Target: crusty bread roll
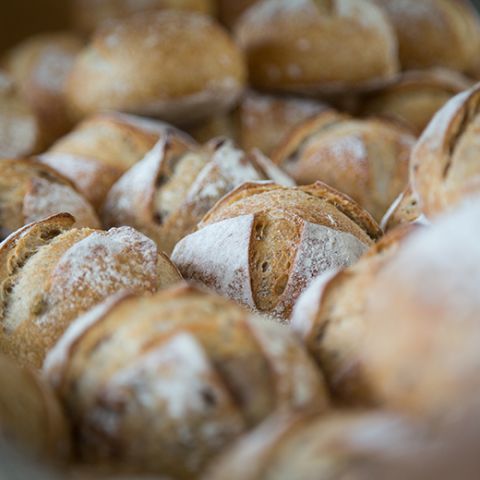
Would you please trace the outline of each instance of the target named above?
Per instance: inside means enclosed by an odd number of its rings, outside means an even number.
[[[454,207],[466,197],[480,192],[480,145],[478,141],[478,130],[480,123],[480,116],[478,112],[480,104],[480,84],[452,98],[435,116],[417,143],[412,153],[411,164],[411,178],[413,191],[418,195],[422,212],[429,218]]]
[[[448,70],[435,69],[423,71],[414,71],[402,73],[390,84],[365,96],[362,101],[361,111],[365,115],[379,116],[399,122],[411,129],[415,134],[420,135],[436,112],[453,96],[473,86],[471,80],[456,72]]]
[[[105,22],[109,20],[115,20],[127,18],[133,14],[140,12],[152,12],[162,9],[174,9],[192,11],[211,15],[214,11],[214,0],[142,0],[138,1],[124,0],[73,0],[72,5],[72,19],[74,26],[82,32],[89,33],[95,30]]]
[[[72,33],[54,33],[50,34],[41,34],[28,38],[8,52],[2,64],[18,86],[21,94],[34,111],[43,130],[43,136],[40,148],[45,149],[55,140],[68,131],[72,125],[65,103],[64,94],[65,80],[72,66],[76,56],[83,47],[83,42]]]
[[[407,240],[395,257],[380,273],[373,282],[367,298],[368,318],[368,332],[361,353],[367,373],[384,401],[395,408],[411,411],[449,422],[468,408],[475,408],[478,416],[480,383],[480,356],[478,347],[480,340],[480,326],[479,322],[480,300],[477,289],[480,282],[480,251],[478,240],[480,233],[480,202],[477,198],[426,229],[422,229]]]
[[[39,157],[40,161],[50,166],[72,181],[80,192],[88,199],[97,210],[101,208],[106,195],[115,181],[125,172],[137,162],[167,133],[180,137],[186,142],[191,142],[188,136],[164,123],[129,115],[114,112],[94,115],[80,123],[74,130],[54,144],[51,149]]]
[[[396,230],[383,238],[374,246],[356,263],[344,270],[330,270],[316,278],[300,297],[294,308],[291,321],[292,328],[300,335],[325,374],[333,398],[341,405],[372,407],[380,403],[376,390],[365,372],[361,355],[361,345],[367,333],[368,311],[365,306],[367,297],[378,274],[394,258],[403,242],[417,227],[407,225]]]
[[[192,231],[209,209],[223,196],[246,181],[273,180],[291,186],[295,183],[290,179],[266,158],[259,154],[248,155],[238,149],[229,141],[220,139],[202,148],[191,148],[172,139],[162,140],[138,163],[122,176],[109,192],[104,206],[102,218],[106,226],[130,225],[154,239],[161,250],[170,253],[178,241]]]
[[[369,1],[347,0],[263,0],[249,9],[241,18],[236,28],[237,37],[246,51],[251,84],[259,88],[307,93],[331,93],[349,90],[369,88],[391,78],[398,69],[396,39],[392,28],[382,10]]]
[[[408,169],[410,153],[415,141],[414,137],[401,127],[384,120],[376,119],[364,120],[356,119],[331,111],[327,111],[301,124],[291,132],[274,153],[272,157],[274,162],[280,166],[300,184],[308,184],[320,180],[349,195],[379,221],[393,201],[404,188],[408,180]]]
[[[16,446],[26,449],[35,456],[44,460],[61,461],[65,460],[69,454],[70,446],[69,429],[60,406],[51,389],[32,372],[21,368],[4,356],[0,354],[0,383],[2,387],[0,391],[0,438],[14,442]]]
[[[43,219],[57,213],[67,212],[74,216],[76,221],[75,225],[79,228],[83,227],[100,228],[100,223],[91,205],[75,190],[71,184],[54,170],[47,166],[33,160],[22,159],[1,159],[0,164],[0,241],[16,230],[29,223]]]
[[[433,67],[445,67],[460,71],[467,71],[475,66],[478,61],[478,51],[480,47],[480,29],[478,16],[469,0],[403,0],[374,0],[378,5],[384,9],[395,29],[398,39],[400,59],[403,69],[421,69]]]
[[[172,259],[185,277],[204,284],[208,287],[253,309],[284,320],[288,319],[293,305],[300,294],[314,278],[329,268],[343,267],[355,262],[380,235],[380,230],[370,215],[347,197],[319,182],[314,185],[288,188],[269,183],[247,183],[226,196],[204,217],[197,230],[180,241],[173,250]]]
[[[73,228],[74,218],[68,214],[60,214],[38,222],[27,225],[10,236],[0,245],[0,264],[1,300],[0,317],[2,325],[0,336],[0,350],[24,365],[40,367],[46,354],[73,319],[110,295],[122,290],[130,290],[138,292],[151,292],[174,283],[180,279],[178,271],[164,254],[159,253],[154,242],[129,227],[114,229],[107,232],[98,230]]]
[[[138,14],[120,22],[107,25],[98,31],[92,42],[78,57],[67,84],[67,96],[73,112],[79,117],[101,110],[115,110],[158,117],[167,121],[184,124],[192,123],[208,116],[228,110],[237,100],[243,90],[245,79],[245,68],[242,52],[220,25],[208,17],[194,13],[170,11],[162,11],[154,13]]]
[[[208,460],[244,431],[256,425],[276,409],[324,411],[328,404],[320,373],[299,342],[283,327],[262,318],[257,318],[225,299],[182,285],[152,296],[138,297],[126,295],[114,297],[78,319],[65,334],[46,359],[45,372],[61,399],[77,432],[77,446],[84,461],[108,464],[114,469],[158,474],[177,479],[189,479],[202,470]]]

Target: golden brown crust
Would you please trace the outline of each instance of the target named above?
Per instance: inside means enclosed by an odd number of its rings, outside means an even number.
[[[392,77],[398,69],[395,37],[392,29],[381,9],[369,2],[362,2],[361,6],[354,0],[315,1],[311,0],[296,1],[294,5],[288,0],[264,0],[248,10],[236,26],[237,37],[246,51],[251,83],[256,87],[273,90],[309,93],[326,93],[369,88]]]
[[[263,319],[256,319],[227,300],[202,292],[185,284],[150,297],[121,296],[111,300],[76,321],[52,352],[46,363],[46,373],[70,414],[79,435],[79,447],[84,459],[135,471],[167,474],[177,478],[189,478],[202,470],[207,460],[247,429],[256,425],[277,408],[292,410],[325,410],[327,403],[319,373],[296,341],[282,328]],[[108,417],[118,428],[109,429]],[[185,445],[185,432],[189,432],[189,441]]]
[[[175,123],[188,124],[229,109],[237,100],[243,89],[246,75],[242,53],[226,32],[211,19],[202,15],[184,12],[165,11],[148,14],[138,14],[120,22],[104,26],[95,36],[91,44],[80,54],[67,84],[67,97],[74,112],[80,117],[101,110],[116,110],[158,117]],[[175,56],[170,55],[175,50]]]

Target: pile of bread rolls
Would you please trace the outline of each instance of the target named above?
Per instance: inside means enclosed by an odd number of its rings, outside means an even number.
[[[467,0],[71,0],[72,23],[64,32],[47,32],[27,39],[0,57],[0,450],[0,477],[82,480],[115,479],[222,480],[479,480],[480,419],[480,83],[480,16]]]

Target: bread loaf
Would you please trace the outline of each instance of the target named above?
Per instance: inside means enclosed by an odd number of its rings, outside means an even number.
[[[185,277],[204,284],[208,287],[253,309],[284,320],[288,319],[293,305],[300,294],[314,278],[329,268],[343,267],[355,262],[380,235],[380,230],[370,215],[348,198],[318,182],[310,186],[286,188],[270,183],[247,183],[238,188],[218,202],[204,217],[194,233],[187,236],[177,244],[172,254],[172,259]]]
[[[323,411],[328,405],[320,373],[296,339],[280,326],[261,318],[255,318],[229,301],[183,285],[152,296],[139,297],[117,296],[78,319],[65,334],[46,360],[45,373],[61,399],[77,432],[77,445],[84,461],[109,465],[115,470],[136,473],[155,473],[169,478],[190,479],[202,470],[208,460],[243,432],[256,425],[276,409]]]
[[[68,214],[60,214],[38,222],[30,224],[15,232],[0,245],[0,267],[1,297],[0,318],[2,329],[0,335],[0,351],[17,360],[19,364],[40,368],[46,354],[70,323],[79,315],[112,294],[122,290],[130,290],[138,292],[153,292],[160,288],[174,283],[180,279],[178,272],[165,255],[158,253],[155,243],[129,227],[105,231],[73,228],[74,218]]]
[[[146,155],[144,159],[127,172],[112,188],[107,197],[103,211],[103,219],[106,226],[131,225],[155,240],[161,250],[170,253],[178,241],[193,230],[206,212],[223,196],[245,181],[275,179],[280,182],[285,175],[267,159],[259,154],[248,155],[238,149],[230,142],[222,140],[215,141],[203,148],[190,148],[169,138],[165,141],[161,141]],[[288,185],[294,185],[288,177],[283,180]]]

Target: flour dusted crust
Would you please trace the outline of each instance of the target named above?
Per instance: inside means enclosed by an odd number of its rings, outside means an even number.
[[[83,227],[100,228],[99,221],[91,205],[75,190],[71,184],[54,170],[47,166],[33,160],[21,159],[2,159],[0,163],[0,239],[3,239],[19,228],[26,224],[43,219],[57,213],[65,212],[69,213],[75,217],[77,227]]]
[[[160,288],[177,282],[181,276],[165,255],[159,255],[155,243],[129,227],[106,231],[73,228],[74,218],[67,214],[60,214],[26,226],[9,236],[0,246],[1,314],[2,333],[0,337],[0,350],[24,365],[40,367],[47,352],[56,342],[63,332],[76,317],[112,294],[122,290],[129,290],[137,292],[153,292]]]
[[[280,326],[252,316],[229,301],[184,285],[147,297],[119,296],[81,317],[72,325],[47,358],[44,371],[63,403],[78,433],[79,447],[83,459],[91,462],[108,464],[112,469],[149,473],[160,473],[173,478],[186,479],[202,471],[206,462],[242,433],[258,424],[277,408],[293,411],[322,411],[328,406],[321,377],[299,342]]]
[[[434,117],[417,143],[412,153],[411,164],[411,177],[413,192],[418,195],[422,212],[429,218],[433,217],[444,211],[452,209],[468,196],[478,194],[480,190],[480,163],[477,156],[479,151],[477,130],[480,120],[480,85],[459,94],[451,99]]]
[[[235,103],[242,92],[246,75],[242,53],[230,37],[213,19],[200,14],[165,10],[160,12],[138,14],[119,22],[106,25],[95,35],[91,44],[80,54],[67,84],[67,97],[74,112],[80,117],[101,110],[115,110],[152,116],[176,123],[188,124],[227,110]]]
[[[327,269],[346,266],[356,261],[380,234],[380,230],[372,218],[348,198],[320,183],[305,187],[283,187],[270,183],[245,183],[218,202],[203,219],[195,232],[182,239],[175,247],[172,258],[184,276],[207,286],[251,308],[284,320],[288,319],[295,300],[314,278]]]
[[[107,197],[103,210],[103,221],[107,226],[124,225],[131,225],[153,238],[161,250],[170,253],[178,241],[193,230],[206,212],[224,195],[246,181],[274,179],[290,184],[294,183],[266,158],[259,153],[246,154],[229,141],[220,139],[214,141],[202,148],[188,146],[168,137],[159,142],[145,157],[124,175],[112,188]]]
[[[121,175],[142,158],[157,142],[162,137],[168,133],[177,135],[189,143],[189,137],[167,124],[153,120],[114,112],[93,115],[77,125],[75,129],[67,135],[59,140],[45,153],[39,157],[42,162],[50,166],[71,180],[97,210],[101,207],[106,195],[113,184]]]
[[[381,219],[392,202],[404,188],[408,180],[408,169],[410,153],[415,141],[414,137],[406,130],[390,122],[378,119],[359,120],[331,111],[327,111],[304,122],[291,132],[273,154],[273,161],[282,168],[300,184],[307,184],[320,180],[349,195],[371,214],[377,221]]]
[[[382,10],[369,1],[343,0],[264,0],[249,9],[236,26],[237,37],[246,51],[251,81],[256,88],[305,93],[334,93],[347,90],[364,89],[383,83],[394,75],[398,68],[396,39],[392,28]]]

